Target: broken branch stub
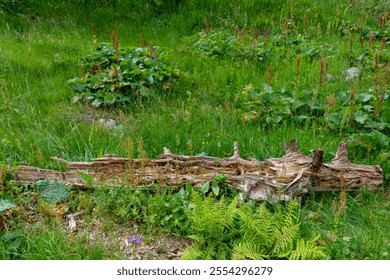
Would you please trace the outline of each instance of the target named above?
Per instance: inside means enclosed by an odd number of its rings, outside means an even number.
[[[312,157],[307,156],[298,150],[296,141],[292,140],[290,145],[282,144],[286,156],[279,158],[271,158],[264,161],[248,160],[240,158],[238,142],[235,142],[233,156],[226,158],[221,158],[206,156],[188,156],[172,154],[170,150],[164,147],[164,153],[156,159],[133,159],[123,158],[118,155],[106,155],[88,162],[70,162],[62,159],[54,158],[53,159],[66,165],[69,171],[63,172],[41,169],[34,167],[22,166],[13,172],[15,184],[30,184],[42,179],[54,179],[69,185],[82,187],[87,185],[80,175],[80,171],[92,177],[93,185],[116,185],[149,186],[154,185],[176,187],[180,187],[190,183],[199,188],[207,182],[212,182],[215,175],[224,175],[228,186],[236,189],[247,198],[260,201],[267,200],[291,200],[311,190],[317,191],[338,190],[342,189],[353,190],[363,187],[373,190],[379,189],[383,182],[383,175],[380,166],[363,165],[350,163],[347,157],[347,142],[341,143],[334,160],[329,163],[323,163],[323,149],[317,148],[313,153]]]

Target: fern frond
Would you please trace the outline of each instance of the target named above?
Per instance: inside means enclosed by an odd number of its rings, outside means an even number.
[[[290,251],[291,252],[294,248],[294,244],[296,239],[299,238],[300,233],[300,229],[299,224],[297,224],[287,227],[288,226],[283,226],[281,230],[275,232],[276,239],[275,242],[275,246],[273,250],[273,254],[277,257],[280,258],[284,258],[288,256]]]
[[[227,208],[226,215],[226,219],[228,224],[231,225],[233,224],[234,220],[237,215],[238,209],[237,210],[238,200],[238,194],[232,201]]]
[[[189,235],[188,238],[193,240],[200,244],[202,244],[206,241],[205,240],[204,236],[198,235]]]
[[[203,255],[201,259],[204,260],[211,260],[216,259],[217,252],[216,251],[216,246],[215,242],[209,242],[205,247],[203,250]]]
[[[286,211],[284,217],[284,225],[287,226],[291,226],[298,223],[298,219],[299,205],[297,201],[295,200],[287,204]]]
[[[269,259],[269,255],[266,253],[266,249],[265,249],[259,244],[258,244],[251,242],[240,242],[233,247],[233,250],[232,259],[237,260],[260,260]]]
[[[255,242],[267,247],[271,245],[274,241],[272,225],[273,223],[273,218],[264,205],[261,205],[258,210],[254,213],[249,209],[242,207],[238,209],[237,214],[240,223],[239,232],[243,236],[243,240],[253,239]]]
[[[323,259],[327,256],[326,255],[321,247],[317,246],[317,245],[313,240],[305,241],[303,239],[299,239],[296,244],[296,247],[294,251],[292,251],[289,257],[290,260],[308,260]]]
[[[201,260],[204,253],[199,247],[199,245],[195,244],[193,244],[185,249],[182,254],[181,259],[184,260]]]
[[[193,189],[191,191],[191,202],[193,209],[195,209],[203,204],[204,199],[203,195],[202,195],[197,191]]]

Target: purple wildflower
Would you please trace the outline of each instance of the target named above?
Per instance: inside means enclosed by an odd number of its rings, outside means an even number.
[[[128,242],[131,243],[136,242],[134,243],[140,244],[142,242],[142,238],[140,236],[136,236],[134,237],[130,237],[128,238]]]

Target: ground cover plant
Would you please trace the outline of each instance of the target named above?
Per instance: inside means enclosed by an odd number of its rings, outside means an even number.
[[[390,25],[389,2],[376,0],[354,1],[218,1],[189,0],[173,1],[46,1],[23,0],[0,2],[0,259],[98,259],[261,258],[390,259],[390,198],[389,191],[390,169],[390,100],[389,96],[390,48]],[[325,162],[334,157],[339,142],[349,140],[349,159],[355,163],[380,164],[384,175],[384,186],[377,194],[365,190],[349,193],[308,194],[297,204],[238,202],[234,191],[225,190],[222,176],[196,193],[190,185],[179,191],[157,186],[142,190],[127,186],[74,189],[49,181],[42,181],[32,186],[15,186],[6,171],[22,164],[62,170],[63,166],[49,159],[54,155],[71,161],[86,161],[109,153],[132,158],[144,157],[156,158],[166,146],[175,154],[230,156],[232,143],[238,140],[242,157],[252,156],[260,160],[283,155],[280,143],[296,139],[300,149],[309,156],[313,147],[323,147]],[[217,206],[223,219],[235,212],[232,223],[217,223],[213,232],[207,232],[202,225],[207,224],[208,210]],[[262,233],[249,225],[262,219],[267,221],[270,243],[257,242]],[[291,231],[289,243],[279,236],[284,228]],[[197,220],[197,211],[205,212],[204,220]],[[223,234],[223,242],[216,242],[215,234]],[[77,230],[72,230],[71,221],[76,221]]]
[[[81,95],[75,96],[74,101],[81,100],[91,103],[92,106],[97,107],[104,105],[125,104],[135,100],[134,98],[147,97],[153,89],[157,87],[166,90],[171,87],[169,80],[179,76],[179,70],[160,61],[158,57],[160,56],[157,46],[151,46],[148,48],[125,49],[119,48],[119,41],[113,32],[113,45],[106,43],[100,43],[97,48],[97,52],[86,54],[80,62],[82,77],[70,79],[68,82],[75,91]]]

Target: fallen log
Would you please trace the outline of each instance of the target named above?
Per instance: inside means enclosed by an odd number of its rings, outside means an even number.
[[[343,190],[349,191],[365,187],[371,190],[377,190],[383,183],[383,173],[379,165],[370,165],[354,164],[349,161],[347,155],[347,142],[340,143],[336,156],[330,163],[323,163],[323,151],[320,147],[314,151],[312,157],[307,156],[298,150],[296,141],[292,140],[290,145],[282,145],[286,155],[280,158],[271,158],[264,161],[259,161],[252,159],[246,160],[240,157],[238,145],[235,141],[233,156],[226,158],[221,158],[206,156],[188,156],[172,154],[168,149],[164,148],[164,153],[156,159],[134,159],[124,158],[117,155],[105,155],[90,162],[72,162],[57,158],[53,159],[67,166],[68,171],[63,172],[28,166],[21,166],[11,172],[14,177],[14,184],[32,184],[39,180],[46,179],[52,179],[69,185],[81,187],[91,184],[96,186],[103,185],[122,185],[141,186],[180,187],[189,183],[199,188],[208,182],[212,182],[216,175],[224,176],[226,184],[232,188],[236,188],[240,194],[247,198],[259,201],[270,200],[282,200],[289,201],[306,193],[311,190],[316,191]],[[85,179],[86,175],[91,177],[92,183]]]

